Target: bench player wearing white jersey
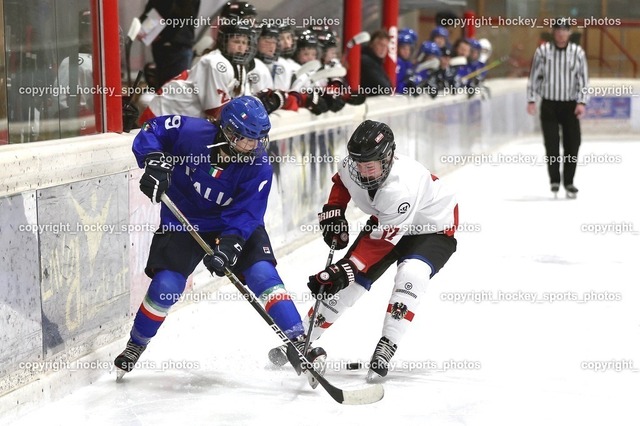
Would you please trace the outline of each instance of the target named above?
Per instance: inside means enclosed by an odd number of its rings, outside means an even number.
[[[341,164],[337,173],[332,179],[334,183],[328,201],[319,217],[325,241],[330,246],[335,239],[338,250],[348,245],[348,225],[344,212],[350,199],[360,209],[371,216],[366,226],[349,249],[344,258],[309,278],[308,286],[315,295],[338,294],[330,303],[321,302],[311,340],[315,340],[367,291],[372,285],[393,263],[397,263],[397,270],[382,329],[382,335],[373,353],[367,378],[371,381],[387,375],[390,360],[413,318],[430,279],[442,268],[456,249],[457,242],[453,235],[458,222],[458,210],[456,198],[440,180],[414,159],[394,153],[395,147],[394,134],[385,123],[367,120],[358,126],[347,144],[349,155]]]
[[[249,80],[247,66],[255,56],[256,50],[256,38],[255,29],[239,20],[239,24],[221,26],[218,32],[216,42],[217,49],[205,55],[187,72],[162,86],[161,93],[154,97],[140,119],[141,123],[157,116],[166,115],[181,115],[199,117],[216,116],[221,106],[231,99],[252,93],[252,88]]]

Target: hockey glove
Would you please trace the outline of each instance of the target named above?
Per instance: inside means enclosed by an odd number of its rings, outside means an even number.
[[[238,257],[241,253],[245,240],[237,235],[226,235],[218,238],[217,244],[213,250],[213,255],[206,254],[203,259],[203,263],[210,272],[219,276],[225,276],[225,268],[233,267],[237,263]]]
[[[140,190],[154,203],[160,203],[162,194],[169,188],[171,181],[171,174],[173,169],[173,165],[165,160],[164,153],[156,152],[148,155],[145,159],[145,170],[140,182]]]
[[[264,89],[255,95],[263,104],[268,114],[270,114],[275,111],[283,107],[285,103],[285,94],[280,90]]]
[[[334,238],[336,241],[336,249],[340,250],[345,248],[349,242],[349,231],[348,222],[344,215],[344,210],[338,206],[326,204],[323,208],[322,212],[318,214],[319,223],[325,243],[331,248]]]
[[[343,259],[328,267],[314,276],[309,277],[308,287],[317,298],[318,295],[335,294],[355,281],[355,273],[357,270],[352,262],[346,259]]]
[[[328,111],[328,107],[326,101],[321,97],[319,93],[314,91],[314,92],[309,93],[289,92],[289,96],[294,98],[296,103],[295,107],[288,108],[295,111],[299,107],[303,107],[307,109],[317,116],[323,113]]]
[[[344,98],[343,100],[343,95],[346,91],[346,87],[340,80],[336,79],[329,82],[325,88],[325,92],[322,96],[326,103],[330,111],[337,112],[341,110],[346,104]]]
[[[345,105],[345,101],[341,97],[341,96],[329,94],[330,93],[325,93],[322,97],[325,101],[329,110],[333,112],[337,112],[341,110]]]
[[[343,98],[348,104],[353,105],[360,105],[366,101],[366,95],[357,93],[349,93],[351,94],[347,94],[343,95]]]

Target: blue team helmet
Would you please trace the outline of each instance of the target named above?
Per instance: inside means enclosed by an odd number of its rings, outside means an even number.
[[[440,36],[446,38],[447,40],[449,36],[449,32],[445,27],[439,26],[437,26],[437,27],[433,29],[430,35],[430,39],[432,42],[434,38]]]
[[[224,136],[227,140],[232,151],[239,154],[255,154],[257,151],[265,149],[269,141],[268,134],[271,128],[271,124],[266,110],[261,101],[252,96],[242,96],[231,100],[222,107],[220,118],[220,126]],[[250,141],[241,141],[246,138]]]
[[[468,38],[467,40],[470,45],[472,49],[475,49],[479,51],[482,50],[482,46],[478,40],[474,38]]]
[[[431,41],[425,41],[420,45],[419,55],[424,58],[424,57],[431,56],[442,57],[442,51],[435,42]]]
[[[398,38],[397,45],[408,44],[413,45],[417,42],[418,38],[417,33],[413,29],[409,28],[404,28],[398,31]]]

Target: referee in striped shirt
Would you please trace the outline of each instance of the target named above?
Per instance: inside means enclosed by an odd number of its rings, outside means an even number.
[[[581,141],[580,118],[584,115],[587,96],[584,92],[588,79],[588,72],[585,52],[579,45],[569,42],[570,28],[568,19],[558,17],[553,24],[553,42],[548,42],[538,47],[534,56],[527,88],[528,114],[536,115],[536,94],[541,96],[540,117],[546,152],[546,159],[552,192],[557,196],[561,181],[560,163],[563,164],[562,182],[568,198],[576,198],[578,190],[574,185],[574,179],[578,158],[578,152]],[[563,156],[560,156],[559,141],[559,127],[562,127]]]

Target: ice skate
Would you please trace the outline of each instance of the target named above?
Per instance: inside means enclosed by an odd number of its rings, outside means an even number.
[[[125,350],[119,355],[115,358],[114,363],[115,367],[117,367],[117,381],[120,381],[124,375],[132,370],[143,352],[146,348],[146,346],[138,345],[132,342],[131,338],[127,343]]]
[[[552,183],[551,186],[551,192],[553,193],[554,199],[557,199],[558,195],[559,187],[560,189],[560,184],[556,183]]]
[[[393,344],[387,337],[381,337],[376,347],[370,363],[370,368],[368,372],[366,380],[369,382],[375,381],[381,377],[385,377],[388,373],[390,360],[394,355],[398,345]]]
[[[307,371],[303,368],[298,356],[298,353],[292,349],[288,349],[287,345],[282,345],[269,350],[269,358],[272,363],[277,366],[283,366],[290,362],[298,375],[305,373],[312,388],[316,388],[318,384],[317,380]],[[309,362],[313,364],[313,369],[323,376],[326,369],[326,359],[327,355],[325,350],[321,347],[309,347],[306,357]],[[306,336],[302,335],[291,341],[302,354],[304,350]]]
[[[572,184],[565,186],[566,194],[567,198],[572,199],[578,198],[577,197],[578,189]]]

